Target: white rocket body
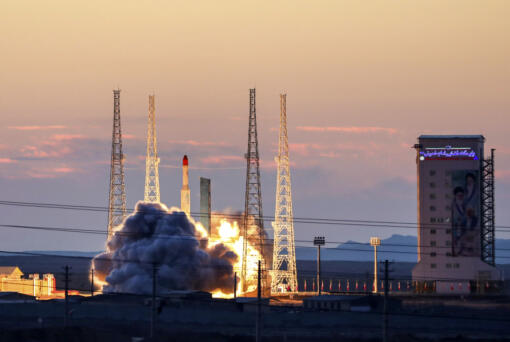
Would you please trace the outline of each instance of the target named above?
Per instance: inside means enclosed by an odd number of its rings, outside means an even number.
[[[188,159],[186,155],[183,158],[182,171],[183,179],[183,183],[181,191],[181,210],[185,212],[189,217],[190,215],[190,195],[189,180],[188,163]]]

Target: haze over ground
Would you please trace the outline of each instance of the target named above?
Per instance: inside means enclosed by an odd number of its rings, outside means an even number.
[[[279,117],[279,92],[288,92],[287,105],[295,217],[405,221],[416,222],[416,177],[414,144],[419,134],[484,134],[489,147],[496,147],[496,225],[510,225],[510,159],[510,146],[507,140],[509,99],[510,61],[510,4],[506,1],[458,1],[414,2],[292,1],[248,3],[233,1],[195,3],[155,1],[140,6],[136,1],[92,1],[73,3],[58,1],[3,2],[0,6],[0,136],[0,200],[107,206],[112,117],[112,89],[120,86],[128,206],[132,208],[143,197],[145,140],[149,93],[155,92],[162,202],[178,206],[181,177],[180,160],[185,153],[190,157],[192,212],[199,210],[199,175],[212,178],[212,210],[243,209],[248,108],[248,88],[257,87],[257,110],[262,171],[264,215],[274,215],[275,163]],[[54,249],[100,250],[106,237],[102,236],[2,228],[0,235],[0,250]],[[21,224],[106,230],[106,213],[7,207],[0,206],[0,224]],[[416,235],[415,229],[368,228],[297,224],[296,240],[309,240],[322,233],[331,241],[367,241],[371,235],[387,237],[395,233]],[[510,232],[497,232],[498,238],[510,238]]]

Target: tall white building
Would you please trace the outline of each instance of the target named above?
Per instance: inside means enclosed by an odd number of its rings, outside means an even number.
[[[483,250],[492,247],[485,244],[486,220],[484,216],[482,193],[488,189],[483,188],[484,180],[484,144],[485,138],[481,135],[421,135],[415,147],[417,152],[416,161],[417,165],[418,223],[418,262],[413,269],[412,274],[413,280],[417,282],[422,290],[443,293],[465,293],[477,291],[472,286],[484,286],[493,280],[500,280],[500,272],[493,266],[482,260]]]

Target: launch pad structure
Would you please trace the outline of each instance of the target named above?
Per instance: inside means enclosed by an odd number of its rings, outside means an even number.
[[[292,293],[298,291],[296,263],[293,217],[290,170],[287,128],[286,99],[286,94],[280,94],[280,118],[279,141],[279,150],[278,155],[275,159],[277,166],[276,200],[275,211],[275,220],[273,224],[274,232],[273,264],[271,280],[271,294],[284,293],[282,292]]]
[[[146,202],[160,202],[159,172],[159,160],[157,150],[157,142],[155,118],[155,95],[149,95],[148,123],[147,138],[146,172],[144,200]]]
[[[112,143],[110,174],[109,202],[108,219],[108,226],[107,230],[109,239],[113,233],[113,228],[122,223],[126,215],[126,198],[125,189],[124,170],[123,166],[124,162],[124,156],[122,150],[122,138],[120,112],[120,89],[113,90],[114,100]]]
[[[256,118],[256,90],[254,88],[249,90],[249,123],[247,152],[245,156],[247,164],[246,173],[245,206],[243,228],[243,251],[241,277],[245,292],[247,283],[251,281],[256,281],[256,279],[247,279],[248,240],[253,244],[259,247],[263,269],[265,269],[264,264],[264,245],[265,237],[263,217],[259,158],[258,142]]]

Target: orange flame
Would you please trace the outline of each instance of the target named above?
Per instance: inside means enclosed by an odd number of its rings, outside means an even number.
[[[217,229],[218,235],[209,237],[210,243],[215,244],[222,243],[232,249],[239,257],[237,261],[233,266],[238,278],[241,278],[243,251],[243,238],[240,234],[240,230],[237,222],[230,223],[227,219],[220,219],[220,225]],[[248,241],[247,246],[246,277],[248,279],[256,279],[258,265],[258,261],[261,257],[260,252]],[[250,292],[256,290],[256,283],[248,281],[245,286],[243,278],[237,284],[237,294],[242,295],[243,293],[242,289],[246,286],[246,292]],[[233,298],[233,292],[226,294],[220,291],[216,291],[212,293],[215,298]]]

